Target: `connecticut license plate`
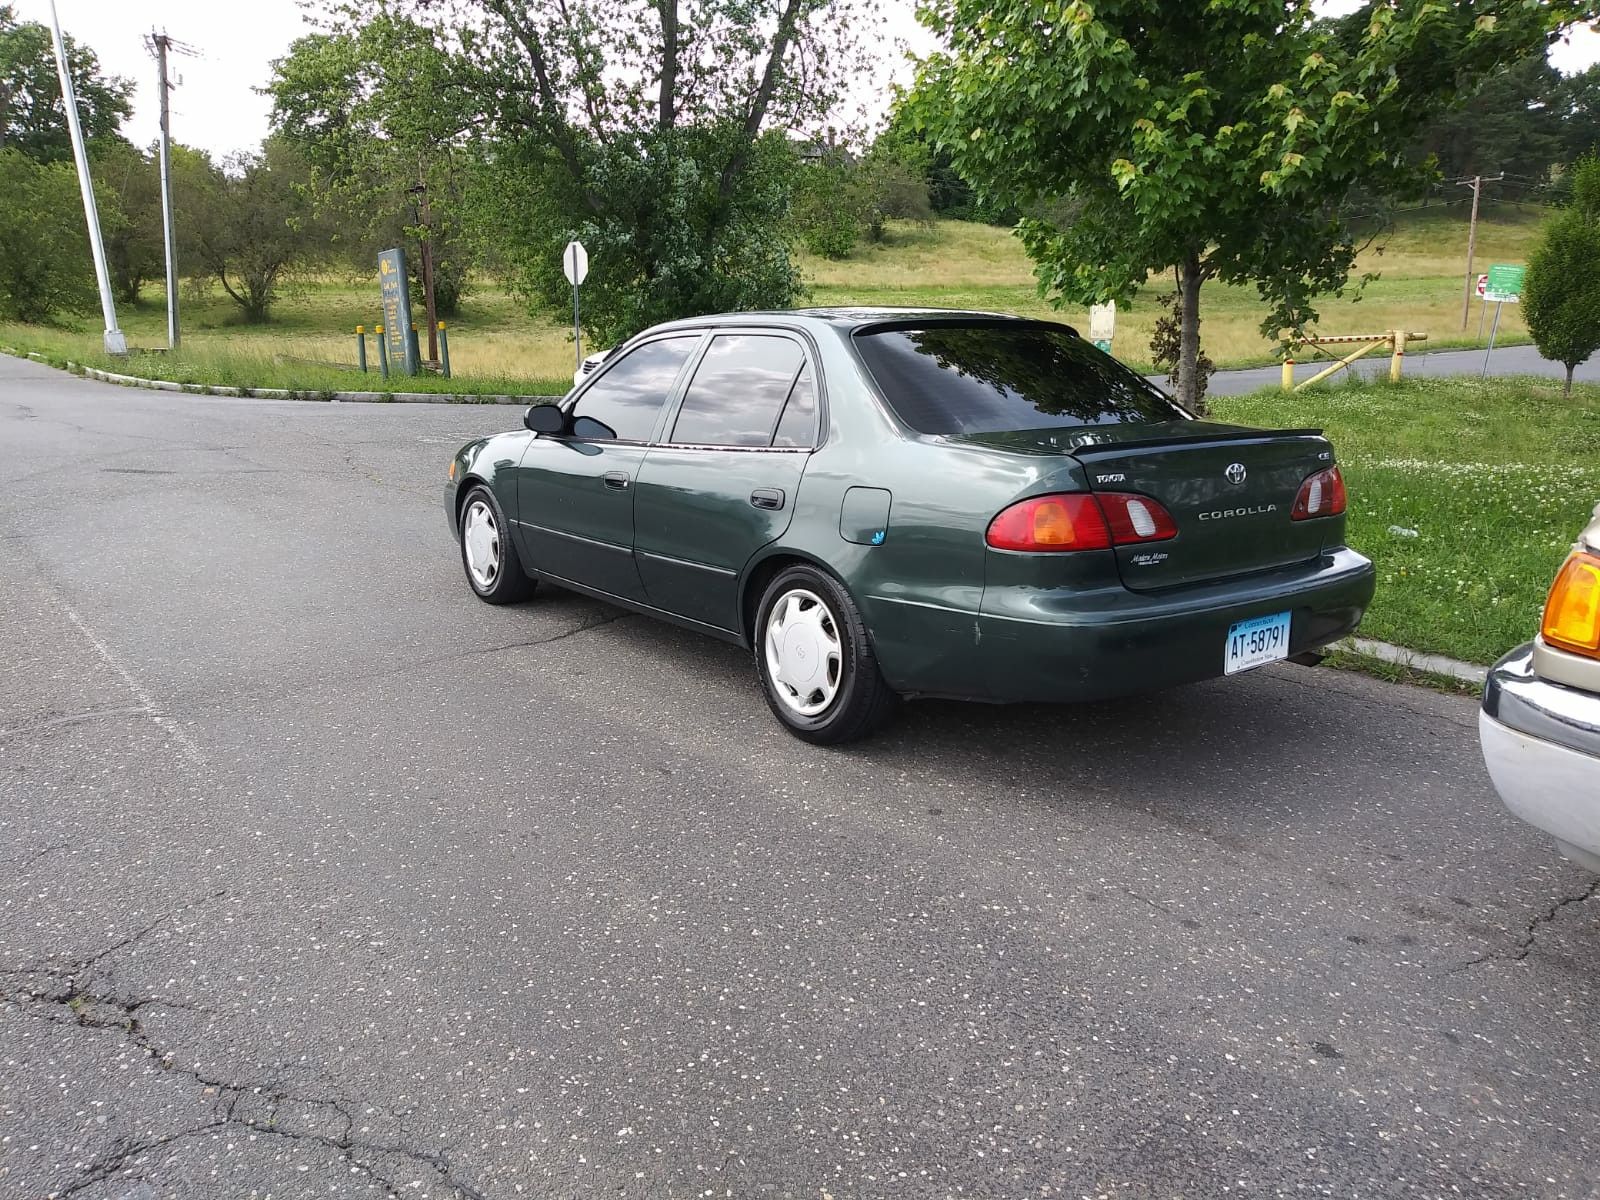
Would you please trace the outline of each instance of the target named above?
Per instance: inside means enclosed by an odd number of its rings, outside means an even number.
[[[1291,612],[1283,612],[1233,624],[1228,631],[1225,652],[1225,673],[1230,675],[1287,657],[1290,637]]]

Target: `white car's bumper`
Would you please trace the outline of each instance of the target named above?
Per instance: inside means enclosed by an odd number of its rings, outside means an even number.
[[[1564,853],[1588,869],[1600,872],[1600,695],[1543,680],[1533,673],[1531,647],[1523,646],[1500,661],[1490,674],[1480,714],[1480,741],[1487,769],[1504,803],[1515,815],[1552,835]]]

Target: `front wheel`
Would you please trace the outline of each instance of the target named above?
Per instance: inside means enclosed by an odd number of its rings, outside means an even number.
[[[505,517],[491,491],[480,485],[469,492],[462,506],[459,528],[462,563],[469,583],[479,598],[490,604],[502,605],[520,601],[533,594],[534,582],[523,570]]]
[[[814,744],[835,745],[867,737],[891,715],[898,698],[882,678],[861,614],[848,593],[831,577],[811,567],[795,566],[781,572],[766,588],[757,614],[755,648],[758,671],[770,708],[791,733]]]

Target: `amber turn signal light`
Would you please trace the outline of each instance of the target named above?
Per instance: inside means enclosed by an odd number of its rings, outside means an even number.
[[[1546,643],[1559,649],[1592,657],[1600,657],[1600,556],[1577,550],[1565,563],[1554,581],[1544,611],[1542,635]]]

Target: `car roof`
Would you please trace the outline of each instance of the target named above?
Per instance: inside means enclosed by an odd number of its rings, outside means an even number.
[[[700,328],[710,326],[785,323],[819,323],[847,330],[883,322],[922,318],[945,320],[965,318],[988,321],[1000,320],[1021,322],[1025,319],[1009,314],[990,311],[921,307],[869,306],[830,306],[789,309],[732,312],[685,318],[655,326],[654,330]]]

